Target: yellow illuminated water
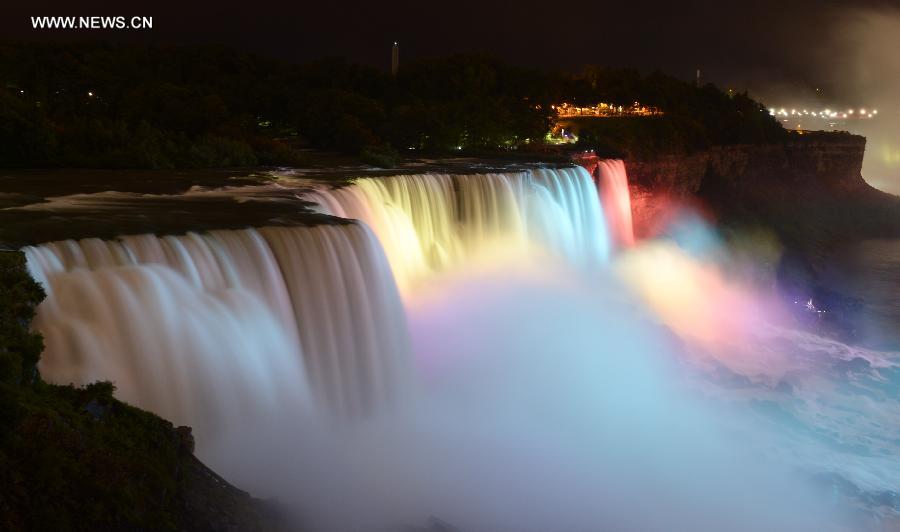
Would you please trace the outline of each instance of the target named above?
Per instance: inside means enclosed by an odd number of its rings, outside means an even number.
[[[463,264],[469,265],[487,260],[514,257],[535,248],[546,250],[584,266],[603,263],[608,259],[610,244],[603,215],[591,177],[583,168],[538,169],[525,172],[472,175],[427,174],[358,179],[351,186],[334,189],[319,189],[310,193],[310,199],[319,204],[322,212],[342,217],[362,220],[374,230],[384,248],[399,286],[406,292],[424,278]]]

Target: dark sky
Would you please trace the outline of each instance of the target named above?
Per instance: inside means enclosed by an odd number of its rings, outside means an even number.
[[[858,0],[763,0],[752,2],[690,0],[556,1],[552,0],[417,2],[375,0],[368,2],[331,1],[278,3],[265,0],[200,4],[191,2],[129,2],[15,1],[0,7],[0,35],[8,39],[49,40],[93,38],[114,41],[159,43],[216,43],[299,62],[324,56],[343,56],[358,62],[388,68],[392,40],[401,42],[401,60],[461,52],[487,52],[515,63],[540,67],[574,69],[585,63],[635,67],[645,71],[659,69],[683,78],[693,78],[696,67],[702,68],[704,79],[726,86],[759,92],[811,90],[815,86],[829,87],[837,76],[827,54],[840,27],[860,10],[889,8],[900,1]],[[152,15],[155,28],[145,31],[103,30],[32,30],[29,17],[39,15]]]

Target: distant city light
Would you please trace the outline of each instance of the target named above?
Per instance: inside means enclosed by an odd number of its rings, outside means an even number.
[[[592,106],[579,107],[568,103],[563,103],[556,105],[551,105],[551,109],[555,110],[558,118],[589,117],[643,116],[655,116],[664,114],[661,110],[655,107],[641,105],[639,102],[635,102],[630,106],[627,107],[610,103],[604,103],[602,102]]]
[[[770,115],[778,117],[779,121],[786,127],[795,128],[799,131],[821,128],[826,129],[825,124],[811,119],[827,120],[827,128],[835,128],[850,120],[873,119],[879,111],[867,107],[849,108],[845,111],[838,111],[829,107],[822,110],[816,110],[791,108],[777,107],[767,109]],[[792,120],[794,116],[799,117],[810,116],[810,123],[797,123]]]

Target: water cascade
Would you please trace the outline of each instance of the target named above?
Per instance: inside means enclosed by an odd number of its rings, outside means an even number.
[[[537,169],[525,172],[470,175],[429,174],[357,179],[351,186],[330,189],[320,188],[309,193],[309,199],[319,204],[322,212],[341,217],[362,220],[373,229],[384,247],[395,276],[403,289],[426,276],[482,257],[515,252],[534,246],[551,250],[574,264],[587,266],[605,263],[611,250],[604,217],[589,173],[580,167],[556,169]]]
[[[429,174],[357,179],[342,188],[300,183],[323,213],[360,221],[310,227],[274,227],[168,236],[141,235],[53,242],[25,248],[30,270],[49,292],[34,323],[47,341],[40,372],[51,382],[115,381],[120,398],[197,429],[200,457],[244,488],[263,496],[278,496],[319,530],[381,530],[436,514],[465,530],[864,530],[860,527],[828,527],[843,510],[819,497],[796,472],[837,473],[872,493],[896,493],[896,385],[900,371],[895,357],[866,353],[804,333],[780,332],[749,318],[772,313],[761,301],[673,243],[647,243],[623,253],[612,268],[591,268],[608,262],[611,250],[634,245],[627,178],[622,161],[597,161],[597,185],[583,167],[472,175]],[[848,430],[847,411],[864,420]],[[853,382],[860,398],[846,402]],[[401,401],[410,408],[378,408]]]
[[[634,237],[630,194],[625,166],[623,160],[599,160],[597,167],[599,192],[610,233],[617,246],[624,247],[631,247],[634,243]]]
[[[113,241],[90,239],[54,242],[24,249],[32,273],[45,287],[49,297],[39,308],[35,325],[44,335],[47,346],[41,362],[41,373],[51,381],[83,383],[106,378],[117,383],[119,397],[179,422],[215,425],[216,421],[235,412],[270,412],[278,406],[296,410],[297,401],[308,405],[308,394],[345,414],[360,414],[400,393],[406,387],[409,351],[404,312],[383,252],[371,232],[360,223],[287,228],[277,227],[159,237],[152,235],[125,236]]]

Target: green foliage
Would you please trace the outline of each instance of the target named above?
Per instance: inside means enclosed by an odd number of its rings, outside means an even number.
[[[28,164],[33,161],[53,161],[56,144],[55,136],[44,113],[25,98],[10,91],[0,89],[0,161],[7,166],[18,166]]]
[[[287,143],[279,139],[258,138],[253,140],[253,144],[251,148],[257,158],[258,163],[264,165],[274,165],[303,166],[309,164],[304,154]]]
[[[0,255],[0,358],[0,486],[0,530],[57,530],[147,527],[177,529],[172,503],[178,493],[177,460],[178,446],[172,442],[172,426],[163,420],[114,400],[112,383],[96,383],[82,389],[45,384],[36,378],[35,367],[42,348],[41,337],[28,329],[37,304],[45,297],[43,291],[27,273],[23,254],[3,251]]]
[[[623,156],[642,156],[660,152],[689,152],[715,145],[775,143],[787,140],[787,133],[762,105],[743,93],[731,96],[710,84],[697,88],[692,84],[657,72],[644,76],[633,70],[606,69],[594,66],[586,68],[582,74],[571,79],[565,86],[564,93],[573,97],[565,99],[580,105],[593,105],[599,102],[613,102],[626,105],[638,100],[641,104],[657,107],[665,112],[664,117],[648,118],[600,119],[581,121],[579,144],[602,151],[609,150]]]
[[[715,144],[772,142],[784,138],[781,126],[757,103],[744,94],[730,96],[710,85],[702,88],[659,73],[644,76],[634,71],[590,67],[577,76],[516,67],[482,55],[460,55],[405,64],[395,79],[384,72],[333,58],[297,66],[220,48],[143,48],[86,43],[0,45],[0,77],[10,88],[0,91],[0,165],[164,168],[294,164],[297,144],[359,156],[367,147],[391,144],[406,154],[410,149],[441,153],[466,149],[480,152],[515,149],[542,141],[552,122],[551,104],[565,101],[592,105],[602,101],[627,105],[634,101],[663,108],[667,119],[650,124],[600,125],[587,135],[586,141],[623,150],[688,150]],[[623,133],[628,142],[614,138]]]
[[[5,488],[0,491],[0,529],[58,530],[119,529],[150,528],[164,530],[177,530],[178,516],[175,505],[185,480],[178,478],[179,450],[172,425],[153,415],[111,399],[111,387],[107,384],[80,389],[42,384],[5,391],[14,398],[18,413],[15,430],[8,434],[0,450],[0,458],[7,467],[0,467],[0,482]],[[102,410],[89,410],[88,405],[102,403]]]
[[[444,151],[466,148],[506,149],[517,146],[526,140],[542,138],[549,127],[549,101],[545,76],[541,72],[513,67],[492,58],[477,56],[455,56],[416,63],[402,69],[397,80],[388,133],[391,143],[400,147]]]
[[[392,168],[397,166],[401,160],[400,154],[389,145],[384,145],[370,146],[364,147],[360,154],[360,158],[364,163],[381,168]]]
[[[257,164],[257,157],[249,145],[241,141],[210,135],[206,135],[194,142],[188,152],[187,165],[205,167],[227,167],[252,166]]]
[[[36,377],[36,365],[43,348],[42,337],[27,328],[34,316],[36,306],[44,297],[43,289],[29,276],[25,268],[25,259],[21,253],[2,251],[0,255],[0,382],[30,382]]]

